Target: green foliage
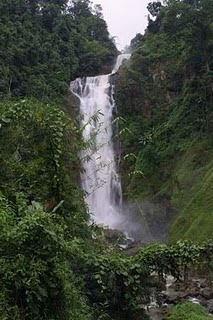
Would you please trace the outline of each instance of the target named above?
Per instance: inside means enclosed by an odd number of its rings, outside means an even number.
[[[100,240],[94,227],[88,225],[89,216],[84,204],[83,193],[77,188],[80,171],[78,153],[87,147],[82,140],[82,132],[57,102],[66,91],[70,80],[78,76],[92,75],[100,73],[103,66],[109,68],[117,52],[98,5],[93,9],[89,0],[37,0],[33,1],[9,0],[0,2],[1,15],[0,54],[1,65],[0,144],[0,314],[1,320],[51,320],[134,319],[147,318],[142,306],[149,297],[149,283],[153,272],[157,272],[161,278],[168,274],[174,275],[177,279],[186,278],[187,267],[212,269],[213,242],[196,245],[190,242],[179,242],[172,246],[154,245],[141,249],[138,255],[130,257],[115,252]],[[170,201],[179,206],[186,204],[195,190],[198,196],[191,201],[184,216],[190,216],[187,221],[177,220],[178,227],[189,239],[193,236],[202,217],[189,224],[192,211],[198,217],[194,207],[201,208],[203,195],[206,201],[205,214],[211,210],[210,193],[211,176],[208,153],[204,160],[200,155],[209,145],[208,135],[212,132],[210,127],[212,94],[211,80],[212,76],[212,46],[211,1],[201,0],[196,9],[188,2],[172,1],[163,7],[158,3],[149,6],[150,12],[156,17],[155,21],[149,21],[148,32],[144,37],[138,34],[132,43],[132,49],[136,50],[129,64],[125,65],[119,76],[119,86],[116,94],[122,122],[120,133],[127,153],[124,157],[126,174],[125,187],[128,194],[164,196],[169,197],[173,191]],[[196,181],[208,170],[203,181],[203,185],[198,194],[199,184],[195,182],[192,193],[182,196],[180,184],[188,187],[187,168],[196,175],[192,182]],[[185,159],[184,165],[175,166],[172,159]],[[200,145],[198,152],[190,153]],[[208,219],[209,231],[212,225]],[[13,96],[25,96],[20,99]]]
[[[212,109],[213,97],[212,76],[213,62],[212,49],[212,36],[213,32],[212,23],[212,1],[202,0],[195,4],[187,1],[166,1],[164,7],[158,2],[149,5],[149,9],[152,15],[157,17],[154,21],[150,19],[148,29],[144,37],[136,36],[132,43],[133,54],[129,62],[120,69],[116,84],[116,99],[119,116],[125,119],[125,123],[121,123],[121,130],[125,127],[129,128],[129,133],[121,136],[123,144],[123,152],[121,166],[121,172],[125,194],[131,198],[154,199],[159,201],[163,198],[173,206],[181,215],[172,229],[172,240],[184,238],[202,241],[207,237],[211,236],[213,224],[212,214],[211,183],[212,167],[210,163],[212,156]],[[136,157],[126,158],[126,154],[134,154]],[[203,233],[198,229],[201,222],[203,226]],[[131,174],[139,172],[143,174]],[[199,189],[202,193],[199,197]]]
[[[160,10],[162,6],[161,2],[160,1],[156,1],[158,2],[149,3],[147,7],[150,14],[155,17],[156,16],[158,16],[160,12]]]
[[[168,320],[210,320],[211,318],[211,317],[208,313],[202,306],[189,302],[181,305],[177,305],[173,310],[168,318]]]
[[[152,273],[157,271],[161,278],[166,275],[171,274],[180,279],[184,274],[187,267],[199,267],[211,268],[210,264],[212,260],[213,250],[212,241],[198,246],[188,242],[178,242],[175,246],[153,245],[141,249],[137,256],[125,256],[105,248],[105,252],[95,239],[96,246],[91,240],[86,243],[80,239],[73,238],[71,228],[66,218],[53,211],[45,212],[40,204],[34,201],[30,206],[20,192],[16,197],[16,206],[7,201],[1,194],[0,201],[0,264],[1,268],[0,277],[1,281],[0,296],[0,311],[5,320],[15,317],[20,320],[26,319],[62,319],[66,320],[101,319],[137,319],[142,316],[147,319],[142,306],[149,298],[149,286]]]
[[[71,319],[91,319],[83,294],[77,288],[76,277],[73,273],[67,258],[73,250],[75,236],[83,238],[89,238],[88,219],[88,214],[84,205],[83,194],[77,187],[77,180],[80,170],[79,166],[78,153],[84,145],[81,138],[81,133],[74,123],[62,109],[55,104],[45,104],[33,99],[23,99],[25,100],[7,101],[2,102],[0,108],[1,173],[0,186],[1,193],[0,210],[0,261],[1,269],[0,312],[4,319]]]
[[[113,319],[140,319],[140,316],[146,317],[143,310],[143,306],[149,299],[150,292],[149,287],[151,283],[151,277],[153,273],[157,273],[162,282],[167,275],[172,275],[178,280],[182,280],[187,281],[188,269],[199,270],[202,268],[207,272],[211,270],[211,264],[213,260],[213,251],[212,240],[201,245],[196,245],[191,242],[185,241],[181,241],[172,246],[157,244],[153,244],[141,249],[137,255],[133,256],[127,256],[112,252],[100,252],[83,255],[78,262],[78,267],[84,275],[85,289],[87,293],[88,299],[95,310],[96,317],[101,314]],[[74,260],[79,259],[75,257]]]
[[[74,122],[57,106],[53,104],[46,105],[34,100],[25,99],[16,102],[2,103],[0,111],[0,119],[1,127],[0,131],[1,169],[0,189],[15,205],[16,201],[14,197],[17,192],[23,192],[28,201],[35,201],[43,203],[46,211],[51,210],[60,203],[63,205],[57,210],[69,220],[74,232],[75,228],[77,233],[83,234],[87,228],[86,225],[88,216],[83,204],[83,193],[77,188],[76,183],[80,170],[78,156],[78,152],[84,145],[81,139],[81,133],[77,128]]]
[[[79,275],[78,264],[83,260],[86,266],[84,249],[91,250],[91,231],[88,225],[89,216],[84,201],[84,193],[78,189],[78,180],[81,169],[79,163],[79,151],[88,147],[82,140],[82,131],[77,126],[77,119],[71,120],[72,112],[66,113],[63,98],[69,87],[69,82],[77,76],[94,75],[102,71],[103,67],[110,68],[117,52],[114,42],[110,39],[106,24],[102,17],[100,5],[93,9],[89,0],[75,0],[71,1],[61,0],[37,0],[33,1],[9,0],[0,2],[1,49],[0,54],[1,66],[0,94],[2,98],[0,105],[0,240],[0,318],[5,320],[13,319],[22,320],[26,319],[53,320],[59,319],[70,320],[91,320],[92,316],[85,297],[84,286],[84,274]]]
[[[33,96],[43,100],[52,99],[60,99],[68,89],[70,80],[80,75],[96,74],[99,73],[104,65],[110,65],[118,52],[112,40],[110,39],[106,24],[97,10],[93,12],[90,1],[85,0],[77,1],[46,1],[38,0],[32,1],[10,0],[8,1],[1,1],[0,5],[1,15],[0,21],[1,31],[0,40],[1,44],[0,57],[1,64],[0,67],[0,89],[1,95],[6,95]]]
[[[102,313],[107,314],[114,319],[137,319],[138,314],[144,314],[142,304],[147,298],[147,286],[149,279],[149,270],[146,265],[135,262],[130,258],[126,258],[114,253],[104,255],[102,254],[88,259],[87,264],[87,270],[88,274],[86,278],[87,286],[91,296],[90,300],[94,304],[98,306]]]
[[[187,273],[186,275],[188,269],[195,269],[202,266],[206,268],[211,261],[213,257],[213,253],[212,240],[211,240],[201,245],[196,245],[189,241],[179,241],[175,244],[171,246],[163,245],[151,245],[145,248],[140,250],[139,254],[135,256],[134,260],[141,265],[147,265],[151,273],[156,271],[162,279],[166,275],[171,275],[178,279],[187,280]],[[211,265],[209,265],[209,269],[211,269]]]
[[[20,194],[15,209],[1,195],[0,202],[0,262],[1,270],[0,277],[1,281],[0,298],[0,309],[3,319],[58,319],[90,319],[87,308],[84,301],[81,297],[75,286],[75,279],[70,269],[66,257],[71,245],[66,237],[67,226],[63,218],[53,213],[49,213],[45,212],[40,204],[36,202],[29,206]]]
[[[176,220],[173,224],[171,229],[172,241],[175,241],[179,238],[184,235],[185,238],[191,239],[195,241],[200,241],[205,240],[207,235],[212,235],[213,206],[212,198],[213,186],[213,165],[211,161],[206,167],[200,169],[199,171],[197,170],[192,174],[197,177],[193,179],[194,183],[192,187],[192,191],[183,200],[183,194],[181,194],[182,199],[186,204],[184,209]],[[192,171],[187,171],[188,165],[192,163],[191,160],[187,166],[186,158],[185,160],[185,168],[180,168],[177,172],[178,176],[178,180],[183,184],[186,179],[188,182],[187,172],[188,174]],[[172,201],[178,201],[176,193],[175,193]],[[202,229],[199,228],[202,222]]]

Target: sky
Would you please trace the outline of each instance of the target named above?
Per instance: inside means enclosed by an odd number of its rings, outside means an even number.
[[[101,4],[103,11],[104,17],[108,25],[109,31],[112,36],[117,36],[116,41],[117,46],[121,51],[125,46],[130,44],[131,39],[138,33],[143,33],[146,28],[147,24],[147,15],[148,15],[146,7],[150,0],[92,0],[93,4]]]

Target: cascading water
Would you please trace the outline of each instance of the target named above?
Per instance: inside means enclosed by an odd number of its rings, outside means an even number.
[[[82,188],[87,192],[86,201],[93,216],[93,220],[98,224],[102,224],[111,228],[118,228],[122,221],[122,194],[121,183],[117,172],[116,165],[115,153],[113,145],[112,132],[112,123],[113,111],[115,104],[113,97],[113,87],[110,83],[110,78],[119,68],[125,59],[129,59],[131,55],[123,54],[118,56],[115,66],[111,74],[93,77],[79,78],[71,83],[71,90],[80,100],[80,112],[83,119],[80,125],[85,126],[84,133],[84,137],[85,141],[91,141],[91,151],[82,152],[81,156],[84,172],[81,177]]]

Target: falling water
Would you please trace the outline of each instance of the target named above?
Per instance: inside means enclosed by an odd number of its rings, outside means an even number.
[[[93,220],[98,224],[102,224],[111,228],[118,228],[122,220],[122,192],[120,179],[116,167],[115,151],[113,146],[112,127],[113,110],[115,106],[113,95],[113,87],[110,82],[111,75],[117,72],[119,68],[125,59],[129,59],[130,55],[123,54],[118,56],[115,66],[111,74],[93,77],[79,78],[71,83],[71,89],[76,96],[80,99],[80,112],[83,119],[81,122],[82,127],[84,127],[84,137],[85,141],[90,141],[90,151],[83,151],[81,155],[84,172],[81,176],[81,180],[82,188],[87,192],[86,201],[93,216]]]

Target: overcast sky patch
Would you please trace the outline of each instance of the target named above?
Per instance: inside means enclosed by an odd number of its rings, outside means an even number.
[[[123,49],[127,45],[129,45],[130,41],[134,37],[136,33],[143,33],[147,26],[147,17],[148,13],[146,8],[150,0],[93,0],[92,2],[95,4],[100,4],[102,5],[104,17],[108,25],[110,34],[117,37],[116,41],[118,49]]]

